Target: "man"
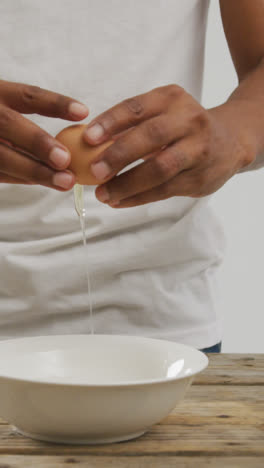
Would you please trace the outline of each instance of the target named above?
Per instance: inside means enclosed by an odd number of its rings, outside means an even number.
[[[1,24],[0,36],[2,73],[0,85],[0,215],[1,223],[0,246],[0,338],[48,334],[89,333],[90,327],[84,267],[87,262],[91,274],[95,333],[137,334],[182,342],[201,349],[220,351],[222,336],[220,321],[215,312],[214,295],[215,276],[223,255],[222,231],[208,204],[211,195],[236,173],[262,165],[261,155],[264,148],[264,0],[221,0],[221,9],[224,28],[240,84],[227,101],[218,107],[207,110],[200,105],[208,0],[144,0],[36,1],[2,0],[0,4]],[[91,111],[85,139],[94,146],[116,136],[115,142],[98,157],[92,171],[103,184],[86,192],[88,256],[83,254],[78,220],[73,208],[74,175],[68,169],[71,154],[53,138],[70,121],[80,121],[88,115],[87,105]]]

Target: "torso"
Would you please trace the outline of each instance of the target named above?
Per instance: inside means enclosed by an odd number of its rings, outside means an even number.
[[[37,334],[85,332],[89,330],[88,300],[85,279],[84,261],[88,262],[91,272],[96,332],[140,334],[177,340],[201,347],[209,346],[220,340],[218,322],[215,316],[213,301],[213,272],[222,257],[222,233],[208,205],[208,200],[177,197],[161,202],[124,210],[114,210],[97,202],[91,188],[86,190],[88,257],[83,257],[79,224],[73,205],[73,194],[57,192],[43,187],[10,186],[2,184],[0,188],[0,267],[2,271],[0,285],[0,337]],[[91,112],[87,121],[102,111],[126,98],[149,91],[155,87],[173,83],[180,84],[199,101],[201,93],[205,36],[208,0],[187,0],[183,2],[152,0],[89,0],[55,0],[43,2],[32,0],[1,0],[0,58],[3,65],[1,79],[37,85],[72,97],[87,104]],[[54,135],[67,125],[66,121],[35,115],[26,116]]]

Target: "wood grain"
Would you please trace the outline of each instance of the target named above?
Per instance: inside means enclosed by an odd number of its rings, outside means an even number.
[[[80,446],[67,446],[56,444],[48,444],[25,438],[14,432],[9,425],[4,424],[0,425],[0,453],[25,454],[43,455],[47,453],[57,455],[61,455],[65,453],[105,455],[132,455],[136,453],[140,456],[149,454],[154,455],[202,454],[211,453],[220,455],[224,450],[226,454],[238,455],[242,454],[247,455],[253,454],[264,455],[264,396],[263,387],[246,387],[228,386],[228,393],[225,392],[225,386],[192,386],[187,396],[171,413],[168,417],[155,426],[144,436],[133,441],[97,447]],[[259,394],[260,399],[256,400]]]
[[[125,468],[170,468],[174,467],[181,468],[219,468],[259,468],[264,466],[264,355],[210,355],[209,369],[197,377],[194,385],[190,388],[186,397],[167,417],[142,437],[128,442],[99,446],[76,446],[44,443],[26,438],[17,433],[4,420],[0,420],[0,468],[32,467],[37,468],[81,467],[96,468],[106,467]]]
[[[89,456],[85,455],[75,456],[20,456],[6,455],[1,457],[0,468],[78,468],[82,467],[89,468],[195,468],[263,468],[263,459],[254,457],[190,457],[185,457],[179,456],[176,461],[174,457],[167,456],[161,457],[144,456],[139,458],[137,457],[122,456],[117,458],[100,456]]]
[[[147,434],[139,439],[128,442],[98,446],[81,446],[50,444],[26,439],[20,436],[11,434],[9,430],[1,431],[0,436],[3,442],[0,447],[0,454],[41,455],[93,455],[100,456],[105,455],[116,457],[121,455],[126,456],[136,456],[140,457],[144,455],[161,456],[204,456],[208,455],[215,456],[222,456],[223,453],[230,456],[259,456],[264,457],[263,434],[263,428],[252,428],[252,426],[243,427],[235,426],[231,427],[227,424],[221,426],[221,430],[218,425],[212,425],[205,427],[193,426],[189,427],[157,426]]]
[[[209,367],[202,373],[197,375],[194,380],[193,385],[251,385],[264,385],[264,354],[209,354]]]

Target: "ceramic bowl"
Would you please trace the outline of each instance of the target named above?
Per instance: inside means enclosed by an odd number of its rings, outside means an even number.
[[[195,375],[207,368],[208,360],[205,354],[193,348],[178,343],[135,336],[103,335],[60,335],[58,336],[44,336],[13,339],[0,342],[0,416],[11,424],[19,432],[31,438],[58,443],[79,444],[91,444],[110,443],[134,438],[143,434],[168,415],[179,401],[183,398]]]

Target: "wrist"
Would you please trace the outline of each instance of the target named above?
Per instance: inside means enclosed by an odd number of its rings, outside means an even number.
[[[250,103],[245,102],[241,103],[238,99],[230,100],[223,104],[208,110],[209,113],[215,121],[217,127],[222,129],[223,135],[232,142],[232,147],[235,148],[236,158],[237,156],[238,171],[253,163],[255,160],[259,150],[259,143],[254,126],[252,123],[250,107]]]

